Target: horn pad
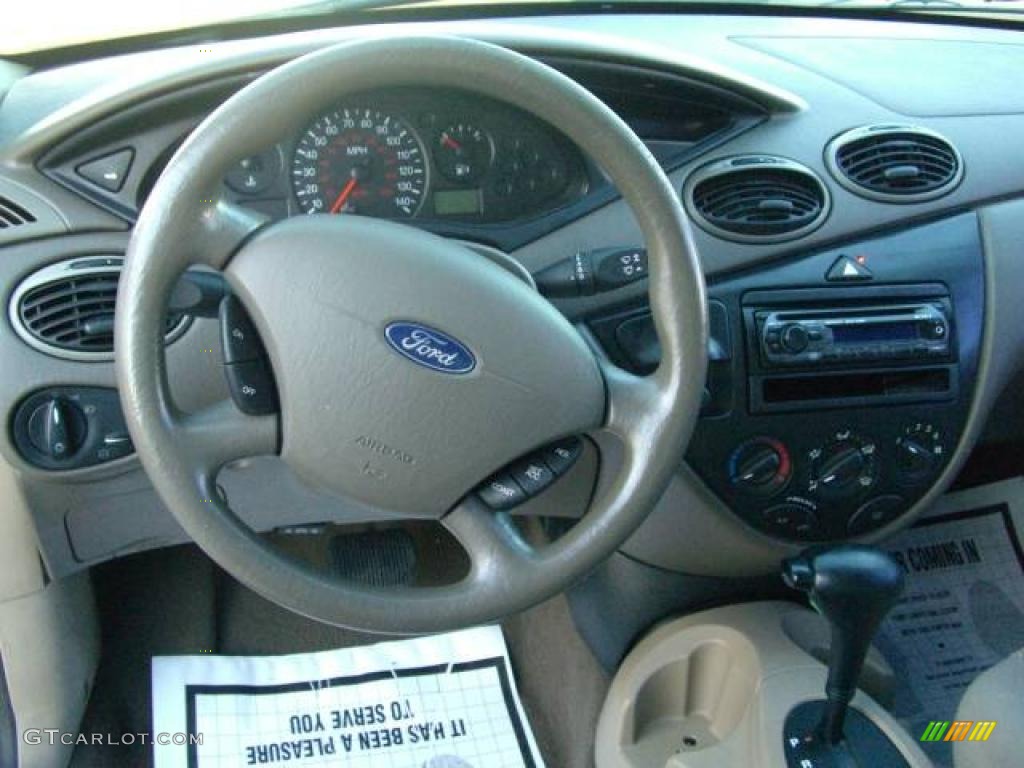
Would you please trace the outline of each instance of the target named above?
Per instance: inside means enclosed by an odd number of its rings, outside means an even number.
[[[581,336],[559,312],[522,281],[480,255],[448,240],[398,224],[352,216],[313,216],[288,219],[263,230],[240,250],[225,271],[233,289],[245,304],[265,343],[274,370],[281,406],[282,457],[307,483],[405,516],[438,518],[488,475],[510,461],[555,438],[600,426],[605,416],[605,388],[597,362]]]

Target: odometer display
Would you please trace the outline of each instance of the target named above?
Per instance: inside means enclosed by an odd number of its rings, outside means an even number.
[[[374,109],[343,107],[319,117],[304,131],[295,149],[292,167],[293,188],[300,208],[306,213],[352,213],[376,217],[401,218],[415,216],[422,205],[427,181],[427,170],[423,146],[414,132],[400,119]]]

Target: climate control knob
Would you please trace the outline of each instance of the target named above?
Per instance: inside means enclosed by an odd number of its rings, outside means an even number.
[[[917,423],[907,427],[896,442],[897,452],[897,470],[900,481],[906,483],[913,483],[927,479],[940,464],[945,451],[940,431],[931,424]]]
[[[836,433],[831,441],[822,448],[811,451],[810,456],[812,462],[808,491],[829,499],[851,498],[865,492],[873,486],[877,478],[876,445],[871,441],[843,430]]]
[[[769,496],[782,489],[788,483],[792,473],[792,465],[788,450],[780,441],[766,437],[758,437],[741,444],[732,454],[729,461],[729,478],[734,487],[745,493],[758,496]]]

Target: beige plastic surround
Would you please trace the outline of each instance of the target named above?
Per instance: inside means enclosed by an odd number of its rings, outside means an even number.
[[[93,605],[93,596],[88,574],[84,572],[59,581],[48,582],[43,571],[29,510],[14,473],[6,464],[0,463],[0,570],[0,655],[19,734],[30,728],[54,728],[66,732],[76,732],[85,709],[99,657],[99,630]],[[73,747],[56,741],[52,745],[45,737],[38,745],[24,741],[18,745],[18,768],[50,768],[67,764]]]
[[[823,698],[827,668],[812,655],[820,645],[825,628],[816,615],[798,605],[781,602],[759,602],[714,609],[663,624],[642,640],[622,664],[611,685],[598,724],[595,745],[596,768],[785,768],[782,734],[785,717],[801,701]],[[878,725],[901,751],[912,768],[932,766],[911,737],[871,696],[859,691],[852,704]],[[893,675],[883,660],[874,650],[869,656],[864,677],[883,697]]]

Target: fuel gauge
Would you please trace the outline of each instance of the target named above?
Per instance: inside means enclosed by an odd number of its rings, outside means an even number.
[[[449,126],[440,132],[435,144],[434,152],[439,172],[450,181],[466,185],[476,182],[487,172],[493,161],[494,152],[493,141],[487,132],[467,123],[458,123]]]

